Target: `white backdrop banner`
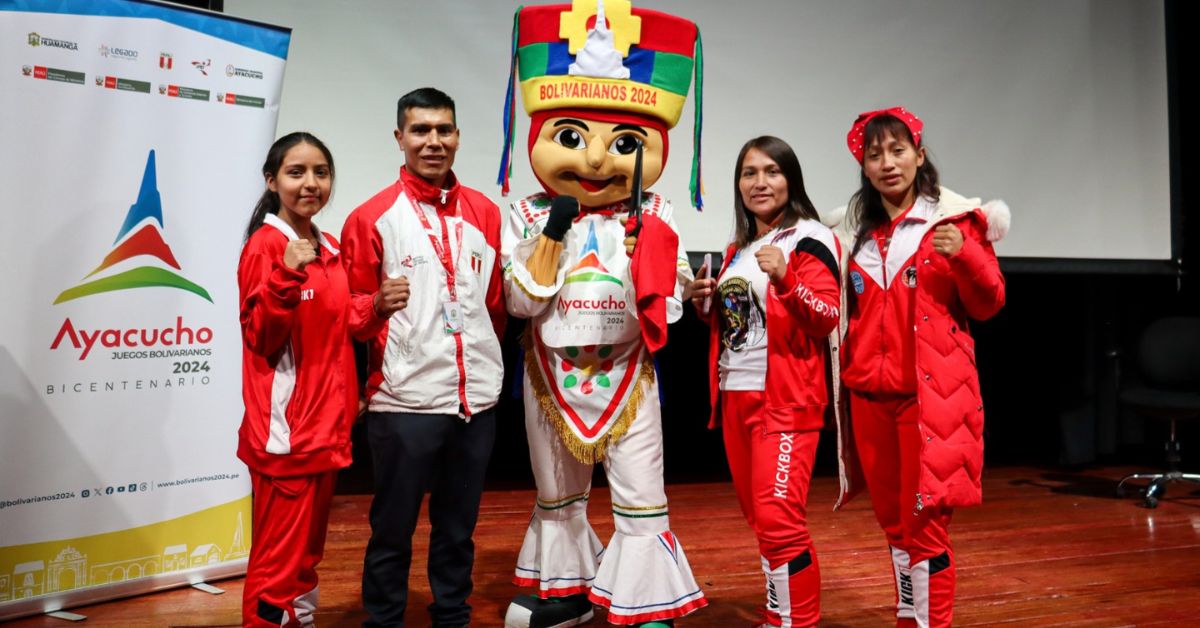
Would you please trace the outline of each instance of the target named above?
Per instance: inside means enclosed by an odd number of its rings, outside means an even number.
[[[0,619],[244,571],[250,544],[250,487],[245,468],[235,457],[237,429],[242,415],[236,267],[246,221],[264,183],[258,171],[274,135],[290,31],[185,8],[135,1],[0,0],[0,187],[7,242],[0,249],[0,264],[5,270],[0,319]]]

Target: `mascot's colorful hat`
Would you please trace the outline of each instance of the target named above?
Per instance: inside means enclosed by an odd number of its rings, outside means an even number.
[[[506,195],[509,189],[515,108],[515,86],[519,82],[527,115],[554,109],[594,109],[627,113],[657,119],[670,128],[679,121],[693,74],[695,78],[694,150],[690,188],[694,207],[701,208],[700,163],[700,143],[702,123],[702,49],[699,29],[692,21],[651,10],[633,8],[629,0],[573,0],[572,4],[520,7],[514,16],[511,63],[504,110],[504,149],[498,183]]]

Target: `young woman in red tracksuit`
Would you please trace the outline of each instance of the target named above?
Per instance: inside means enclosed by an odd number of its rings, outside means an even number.
[[[262,167],[267,186],[252,215],[238,269],[240,316],[243,339],[243,393],[245,413],[239,433],[238,457],[249,466],[253,492],[253,539],[243,596],[244,626],[292,626],[311,623],[318,596],[316,566],[321,559],[336,471],[351,463],[350,429],[356,414],[358,396],[353,355],[348,332],[349,290],[335,240],[315,227],[311,219],[328,201],[335,170],[329,150],[316,138],[306,133],[291,133],[274,142]]]
[[[898,626],[946,626],[951,624],[956,565],[947,532],[954,507],[978,504],[981,500],[983,410],[968,319],[987,320],[1004,305],[1004,280],[991,244],[1007,230],[1007,208],[1001,203],[983,206],[938,186],[938,175],[921,142],[922,121],[902,107],[860,114],[848,136],[849,149],[861,165],[861,187],[851,200],[847,219],[838,231],[850,258],[846,268],[844,320],[847,327],[841,353],[843,383],[849,391],[849,414],[857,456],[843,456],[843,460],[859,460],[874,511],[889,544],[896,586]]]
[[[838,246],[832,232],[821,224],[805,190],[800,165],[792,149],[779,138],[764,136],[748,141],[739,154],[735,176],[736,240],[727,248],[720,273],[713,279],[706,268],[692,285],[692,302],[711,328],[710,357],[710,388],[713,412],[710,427],[721,425],[733,482],[743,514],[757,536],[767,587],[766,626],[810,626],[819,620],[820,576],[816,553],[806,525],[806,501],[819,435],[829,398],[826,378],[831,333],[837,329],[839,314]]]

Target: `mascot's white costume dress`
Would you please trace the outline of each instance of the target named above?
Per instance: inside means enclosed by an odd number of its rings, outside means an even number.
[[[675,230],[672,204],[658,194],[640,191],[660,178],[668,151],[668,130],[678,121],[694,72],[699,95],[700,50],[698,29],[693,22],[654,11],[635,9],[626,0],[576,0],[575,4],[524,7],[515,15],[512,70],[507,103],[506,151],[500,177],[506,193],[517,83],[530,119],[529,152],[532,170],[545,190],[513,203],[501,244],[508,312],[529,321],[524,334],[524,406],[537,500],[516,565],[515,584],[536,588],[537,595],[517,598],[508,611],[507,626],[569,626],[591,619],[593,603],[607,607],[609,622],[624,625],[664,625],[708,604],[693,576],[681,543],[670,530],[663,481],[663,454],[660,406],[651,354],[665,343],[667,324],[681,317],[683,289],[694,278]],[[591,528],[586,513],[594,464],[603,463],[611,491],[616,532],[606,547]],[[642,149],[641,187],[634,189],[638,148]],[[699,168],[693,164],[693,197],[698,206]],[[630,197],[641,198],[640,213],[630,214]],[[696,138],[699,147],[699,105]]]

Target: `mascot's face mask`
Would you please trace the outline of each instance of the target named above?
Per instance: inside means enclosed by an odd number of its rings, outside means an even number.
[[[518,86],[526,112],[531,118],[528,150],[534,174],[549,194],[575,196],[584,207],[603,208],[631,197],[637,141],[643,142],[643,188],[648,188],[660,178],[668,155],[668,132],[679,120],[694,75],[697,84],[691,177],[692,204],[701,205],[699,163],[702,59],[698,28],[690,20],[632,6],[629,0],[574,0],[569,4],[521,7],[514,19],[509,82],[505,100],[504,150],[498,181],[504,193],[508,193]]]
[[[531,139],[530,158],[532,170],[548,191],[556,195],[574,196],[584,207],[602,207],[626,200],[631,196],[637,143],[643,143],[643,188],[649,188],[661,176],[666,151],[665,132],[655,125],[598,120],[595,116],[580,117],[568,116],[547,117]]]

